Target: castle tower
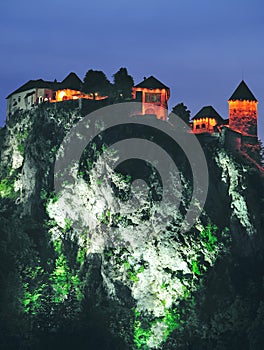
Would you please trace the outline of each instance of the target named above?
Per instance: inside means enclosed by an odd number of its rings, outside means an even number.
[[[239,132],[245,135],[257,136],[257,106],[258,102],[257,100],[244,81],[243,79],[228,101],[229,107],[229,127],[234,130]]]
[[[222,118],[215,109],[211,106],[205,106],[192,118],[193,122],[193,133],[197,134],[204,133],[213,133],[215,130],[215,126],[223,124],[223,120]]]
[[[148,77],[150,78],[145,78],[142,82],[132,88],[132,95],[135,100],[142,103],[142,111],[139,112],[143,115],[146,114],[155,114],[158,119],[167,120],[167,116],[168,100],[170,96],[170,89],[153,76]]]

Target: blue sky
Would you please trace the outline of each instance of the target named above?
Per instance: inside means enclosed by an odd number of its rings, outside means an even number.
[[[39,2],[28,0],[23,1],[11,0],[0,4],[0,124],[4,125],[6,105],[5,97],[11,92],[30,79],[61,80],[71,71],[76,72],[82,80],[88,69],[103,70],[111,81],[112,74],[125,66],[138,84],[145,76],[154,75],[171,88],[170,109],[179,102],[184,102],[194,115],[204,105],[212,105],[225,119],[228,115],[227,101],[243,77],[252,91],[259,101],[259,134],[264,141],[264,2],[260,0],[233,0],[217,2],[206,0],[167,0],[99,1],[101,2],[83,0],[75,1],[62,0]]]

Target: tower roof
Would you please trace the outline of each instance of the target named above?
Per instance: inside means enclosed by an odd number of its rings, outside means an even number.
[[[82,86],[82,82],[80,78],[73,72],[70,72],[67,77],[63,80],[58,88],[59,89],[66,89],[79,90],[77,91],[81,90]]]
[[[29,90],[39,88],[43,88],[50,89],[53,87],[54,83],[50,81],[44,81],[43,79],[40,79],[36,80],[30,80],[14,91],[7,96],[8,99],[11,95]]]
[[[54,91],[57,90],[67,89],[78,90],[78,91],[82,90],[82,82],[81,80],[75,73],[71,72],[71,73],[67,75],[65,79],[61,82],[53,81],[44,81],[43,79],[31,80],[24,84],[20,87],[7,96],[7,99],[14,94],[22,92],[33,89],[39,89],[41,88],[50,89]]]
[[[136,87],[141,88],[158,89],[170,89],[161,82],[153,76],[149,76],[151,77],[146,78],[140,83],[135,86]]]
[[[205,106],[191,119],[193,120],[203,118],[215,118],[218,123],[222,123],[223,121],[223,119],[218,113],[212,106]]]
[[[243,79],[229,99],[229,101],[231,100],[235,101],[236,100],[245,101],[243,100],[252,101],[257,101],[257,100],[244,81]]]

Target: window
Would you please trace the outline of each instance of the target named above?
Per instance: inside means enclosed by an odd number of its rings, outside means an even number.
[[[145,96],[145,102],[154,103],[159,102],[160,104],[161,100],[161,93],[146,93]]]
[[[200,129],[200,125],[196,125],[196,129]]]
[[[21,101],[21,97],[19,95],[18,100],[19,103]]]
[[[206,128],[206,125],[204,124],[202,124],[202,128]]]
[[[137,101],[142,102],[142,91],[136,91],[136,99]]]

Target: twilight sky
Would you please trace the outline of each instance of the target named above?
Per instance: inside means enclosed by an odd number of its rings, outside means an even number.
[[[170,109],[179,102],[184,102],[192,112],[192,117],[201,107],[212,104],[222,117],[228,118],[228,106],[227,101],[243,77],[247,84],[259,101],[259,136],[264,139],[264,0],[223,0],[218,2],[210,0],[136,0],[130,1],[122,0],[104,0],[96,1],[82,0],[74,1],[62,0],[38,2],[31,0],[9,0],[0,3],[0,125],[4,125],[6,106],[5,96],[30,79],[61,80],[70,72],[75,71],[82,80],[88,69],[103,70],[111,81],[113,74],[121,67],[127,67],[130,74],[134,77],[135,83],[139,83],[145,76],[153,75],[171,88]]]

